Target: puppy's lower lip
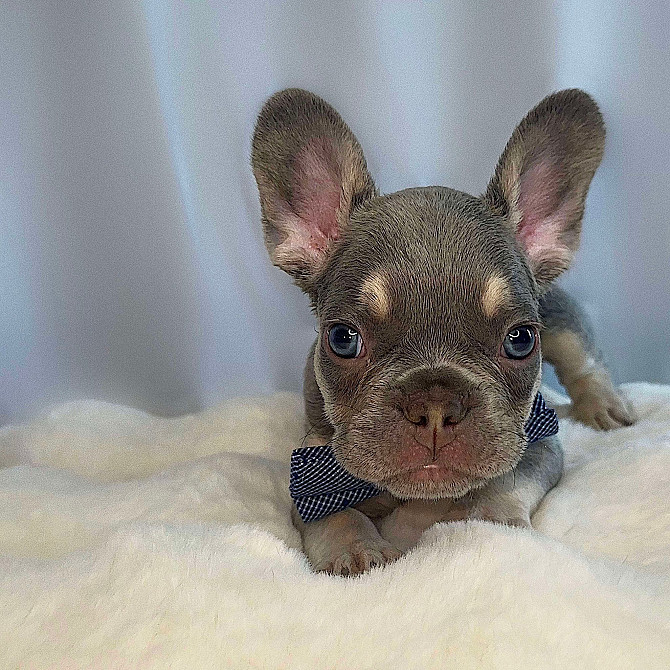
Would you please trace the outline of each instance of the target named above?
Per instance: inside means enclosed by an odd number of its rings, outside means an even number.
[[[469,473],[449,465],[446,465],[433,462],[427,464],[416,466],[401,471],[397,474],[411,475],[421,473],[432,473],[430,474],[441,473],[455,474],[463,476],[467,476]]]
[[[407,481],[420,484],[437,483],[444,483],[452,481],[462,481],[470,479],[469,475],[454,468],[448,467],[434,463],[430,463],[416,468],[406,473],[405,477]]]

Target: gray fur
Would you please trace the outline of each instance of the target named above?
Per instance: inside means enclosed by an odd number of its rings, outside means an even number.
[[[592,327],[578,303],[560,287],[553,285],[541,296],[539,306],[544,330],[542,336],[544,360],[552,364],[560,381],[568,391],[573,401],[572,416],[586,424],[598,429],[609,430],[634,423],[635,415],[631,406],[617,391],[613,384],[602,355],[596,343]]]
[[[539,311],[544,330],[556,332],[568,330],[578,335],[584,346],[584,350],[598,359],[603,358],[596,345],[593,329],[580,305],[563,288],[553,284],[541,297],[539,303]]]
[[[438,185],[379,195],[369,174],[360,144],[333,108],[309,92],[292,89],[273,95],[260,113],[253,141],[252,164],[259,188],[267,248],[274,263],[289,273],[309,296],[319,323],[318,337],[309,354],[305,374],[305,402],[310,444],[328,442],[346,470],[387,490],[387,494],[308,525],[295,518],[314,569],[349,575],[393,559],[416,543],[421,532],[435,521],[476,517],[526,526],[544,494],[557,482],[563,465],[559,441],[547,439],[527,448],[523,426],[539,384],[542,360],[539,345],[523,360],[511,360],[501,347],[506,335],[518,326],[544,331],[560,379],[562,373],[584,420],[603,428],[611,427],[601,412],[622,426],[628,419],[595,350],[591,332],[576,304],[550,283],[568,266],[577,248],[586,194],[604,147],[604,126],[596,104],[581,90],[562,91],[546,98],[522,121],[505,148],[485,195],[477,197]],[[328,344],[329,327],[342,322],[362,335],[361,355],[347,360],[335,355]]]

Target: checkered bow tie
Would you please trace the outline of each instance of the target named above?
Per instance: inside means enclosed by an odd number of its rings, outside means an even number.
[[[301,519],[306,522],[317,520],[361,502],[382,492],[378,487],[347,472],[337,461],[329,445],[295,449],[292,453],[291,458],[289,490]],[[525,424],[524,428],[529,444],[558,433],[558,422],[556,414],[553,409],[547,407],[541,394],[537,393],[528,419]]]

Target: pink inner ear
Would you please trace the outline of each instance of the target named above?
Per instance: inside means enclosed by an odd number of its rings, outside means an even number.
[[[339,228],[337,216],[340,205],[341,189],[339,171],[331,141],[324,138],[318,138],[310,141],[297,155],[293,164],[292,199],[289,208],[284,209],[284,232],[288,235],[281,246],[284,253],[291,249],[316,256],[323,254],[332,241],[339,237]]]
[[[539,161],[526,170],[521,177],[518,208],[522,216],[517,228],[517,236],[532,261],[538,262],[547,257],[566,252],[566,245],[560,240],[569,220],[570,200],[561,201],[562,184],[561,171],[549,161]]]

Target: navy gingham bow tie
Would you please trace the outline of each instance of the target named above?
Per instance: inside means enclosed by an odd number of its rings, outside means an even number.
[[[337,461],[329,445],[298,448],[292,452],[291,458],[289,490],[300,516],[304,522],[314,521],[347,508],[383,492],[378,487],[347,472]],[[537,393],[528,419],[525,424],[524,428],[529,444],[558,433],[558,420],[554,410],[547,407],[541,394]]]

